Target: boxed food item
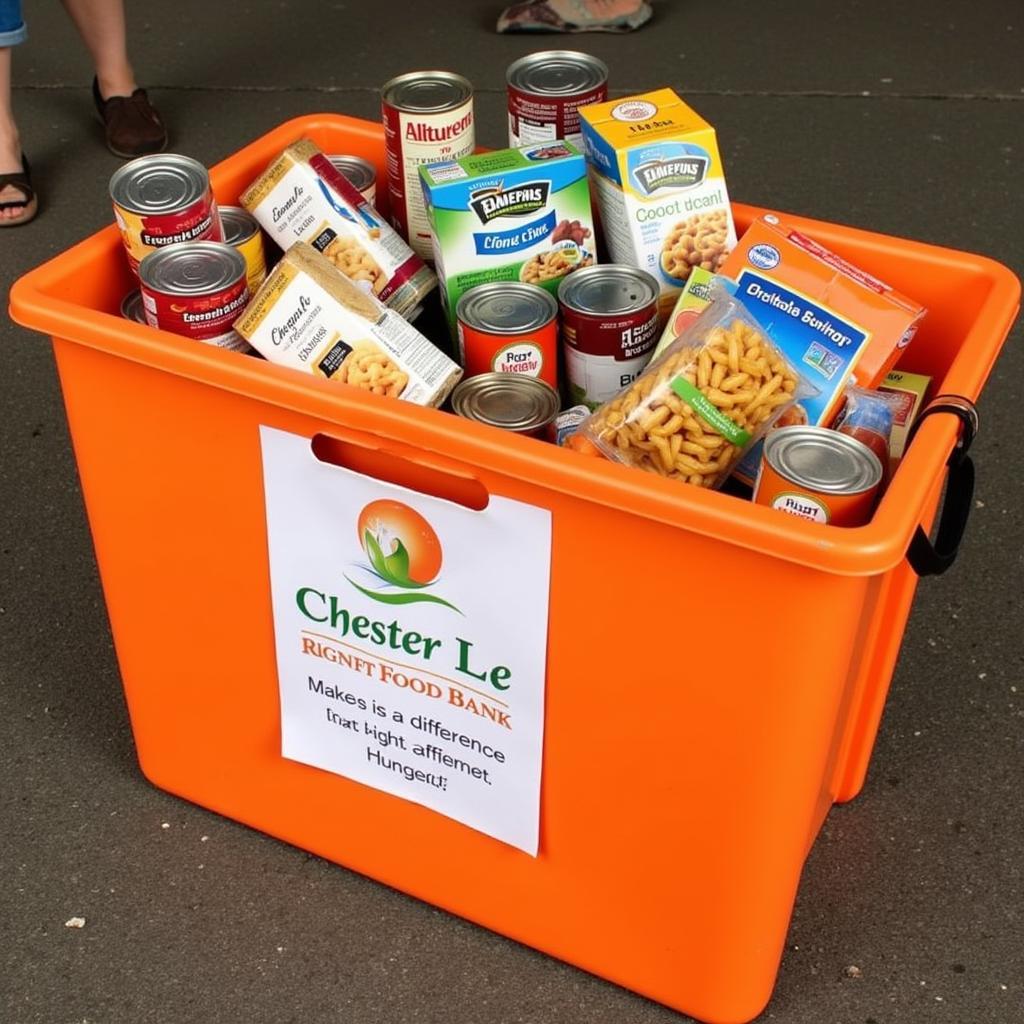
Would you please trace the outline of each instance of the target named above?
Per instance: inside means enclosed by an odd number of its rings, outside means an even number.
[[[480,284],[497,281],[519,281],[541,285],[555,294],[564,275],[595,262],[593,228],[585,159],[569,142],[559,142],[475,154],[456,160],[421,166],[420,173],[431,230],[435,264],[452,335],[456,337],[456,307],[461,294]]]
[[[903,456],[909,432],[920,411],[931,383],[931,377],[919,374],[899,371],[890,371],[878,386],[879,391],[893,396],[899,399],[898,404],[894,406],[892,429],[890,436],[890,458],[897,460]]]
[[[737,295],[761,321],[783,353],[818,385],[818,393],[801,401],[784,422],[828,426],[837,414],[847,382],[852,381],[868,389],[878,384],[912,339],[925,308],[848,262],[789,225],[776,214],[764,214],[752,223],[720,271],[737,283]],[[758,445],[742,459],[735,476],[747,483],[753,483],[761,457]]]
[[[711,287],[716,278],[715,274],[700,267],[694,267],[683,289],[678,296],[654,352],[654,357],[658,356],[707,307],[711,300]]]
[[[461,377],[460,368],[398,314],[343,276],[330,260],[306,243],[298,242],[290,247],[237,321],[234,328],[268,360],[381,394],[428,406],[439,406]]]
[[[585,152],[597,196],[602,227],[613,262],[635,265],[655,274],[661,285],[660,313],[664,321],[695,266],[716,273],[737,240],[714,128],[683,102],[673,90],[666,88],[584,107],[580,110]]]
[[[251,213],[281,249],[287,251],[295,241],[306,241],[333,263],[344,274],[402,316],[413,317],[423,299],[437,284],[436,276],[318,148],[307,138],[288,146],[241,195],[240,204]]]

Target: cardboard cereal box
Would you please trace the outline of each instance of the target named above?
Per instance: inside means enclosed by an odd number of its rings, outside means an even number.
[[[431,229],[435,264],[453,338],[456,334],[456,306],[460,296],[474,286],[492,281],[523,281],[540,285],[555,293],[565,274],[595,262],[593,227],[585,159],[570,143],[561,141],[472,155],[419,167]]]
[[[678,296],[653,354],[652,359],[660,355],[711,302],[711,287],[717,275],[698,267],[694,267],[683,289]]]
[[[597,197],[606,242],[613,261],[637,266],[652,273],[661,283],[660,313],[664,321],[695,266],[716,273],[737,241],[715,129],[668,88],[580,108],[585,153]]]
[[[765,213],[751,224],[722,268],[722,275],[736,281],[736,294],[764,326],[780,349],[817,389],[817,394],[800,400],[784,422],[829,426],[838,411],[848,381],[869,389],[878,385],[913,337],[925,308],[816,242],[777,215]],[[735,476],[749,483],[756,477],[761,445],[754,445],[737,467]]]

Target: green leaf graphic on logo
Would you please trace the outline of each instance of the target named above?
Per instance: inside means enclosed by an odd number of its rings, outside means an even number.
[[[382,578],[389,579],[389,574],[384,554],[376,540],[370,531],[366,530],[364,533],[364,547],[374,569]]]
[[[440,597],[434,595],[419,593],[398,593],[392,594],[374,591],[361,586],[346,575],[346,580],[356,589],[368,597],[376,601],[387,604],[398,605],[417,603],[434,603],[442,605],[462,614],[461,610],[454,605]]]
[[[409,578],[409,555],[400,538],[397,538],[395,551],[384,559],[386,570],[392,580],[403,587],[416,586]]]

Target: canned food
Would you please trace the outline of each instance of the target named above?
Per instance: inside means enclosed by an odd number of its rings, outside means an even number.
[[[223,241],[223,230],[206,169],[190,157],[172,154],[158,154],[138,158],[122,166],[112,176],[109,187],[116,222],[121,233],[131,269],[137,275],[140,261],[151,252],[162,247],[183,242],[203,240]]]
[[[121,314],[123,318],[143,324],[148,324],[144,312],[142,296],[140,291],[136,289],[125,296],[122,301],[121,306]]]
[[[335,169],[347,179],[360,193],[371,206],[376,206],[376,168],[369,161],[357,156],[345,154],[328,155],[328,159]]]
[[[247,281],[250,294],[254,295],[266,278],[267,272],[262,234],[258,223],[252,215],[242,207],[226,206],[220,208],[225,243],[238,250],[245,260],[247,269]]]
[[[765,439],[761,464],[754,490],[754,502],[816,522],[844,526],[860,526],[870,519],[882,479],[883,467],[877,455],[861,442],[850,436],[819,426],[788,426],[771,431]]]
[[[463,417],[507,430],[541,438],[545,437],[549,426],[558,413],[560,405],[558,393],[549,385],[539,378],[503,373],[491,372],[463,380],[452,393],[451,406],[453,412]]]
[[[511,64],[507,71],[509,134],[509,146],[518,147],[560,139],[582,148],[579,107],[589,104],[607,101],[608,68],[600,59],[580,52],[559,50],[538,52],[522,57]]]
[[[536,285],[516,282],[494,282],[473,287],[461,296],[456,306],[459,355],[467,377],[490,372],[517,374],[539,378],[557,389],[557,302],[550,292]]]
[[[138,267],[146,321],[151,326],[215,346],[251,352],[250,346],[231,328],[249,301],[245,259],[238,251],[225,243],[204,241],[172,245],[151,253]]]
[[[456,160],[473,152],[475,145],[472,84],[462,76],[444,71],[422,71],[402,75],[387,82],[382,91],[382,111],[385,133],[387,183],[393,224],[422,259],[432,260],[431,232],[424,205],[418,169],[421,164]]]
[[[658,334],[658,306],[659,284],[652,275],[639,268],[607,264],[581,268],[566,276],[559,287],[558,294],[562,317],[562,332],[569,391],[573,402],[595,408],[612,397],[636,378],[650,359]]]

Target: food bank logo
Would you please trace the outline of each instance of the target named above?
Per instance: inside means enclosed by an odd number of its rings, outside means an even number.
[[[443,558],[442,546],[434,529],[421,514],[403,503],[388,498],[371,502],[362,509],[357,521],[357,533],[360,544],[369,561],[369,565],[360,565],[380,582],[377,588],[363,587],[347,576],[346,580],[356,589],[373,600],[387,604],[437,603],[461,613],[460,609],[438,595],[424,591],[438,580]]]

